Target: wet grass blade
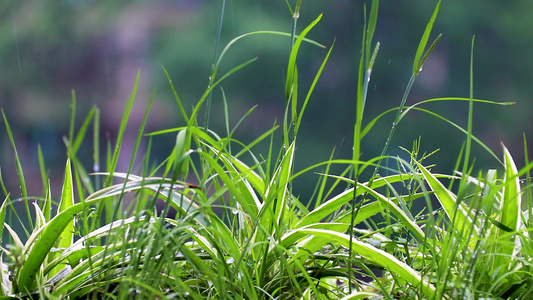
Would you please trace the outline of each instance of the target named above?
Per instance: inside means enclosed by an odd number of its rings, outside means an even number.
[[[15,154],[15,161],[17,172],[20,188],[21,195],[24,202],[24,204],[28,218],[28,222],[31,228],[33,228],[33,222],[31,218],[26,183],[21,163],[18,154],[11,129],[6,116],[2,108],[2,113],[4,121],[10,142]]]
[[[512,238],[510,243],[506,241],[501,243],[498,248],[498,253],[495,257],[494,268],[502,268],[505,272],[511,265],[515,249],[519,245],[517,232],[520,230],[521,224],[520,219],[522,194],[521,196],[520,180],[518,176],[518,171],[513,159],[508,149],[503,145],[504,159],[504,167],[505,165],[503,184],[503,191],[500,206],[500,215],[501,217],[495,238],[496,241],[509,238],[502,238],[512,233]]]
[[[74,205],[74,190],[72,176],[70,159],[66,161],[65,174],[64,178],[62,191],[61,198],[58,208],[58,214],[64,211],[70,207]],[[71,220],[65,227],[61,232],[57,239],[56,249],[66,249],[70,247],[73,243],[74,231],[74,220]],[[64,266],[59,266],[51,271],[50,276],[51,277],[58,273]],[[49,261],[53,260],[61,252],[53,252],[49,254]]]
[[[329,230],[313,229],[305,229],[303,228],[298,230],[305,234],[317,236],[331,240],[339,243],[345,247],[349,248],[353,247],[354,251],[360,255],[382,266],[411,284],[418,290],[420,290],[427,298],[432,299],[436,296],[436,289],[427,279],[422,277],[422,275],[408,265],[400,261],[390,254],[382,250],[376,248],[367,243],[356,240],[345,234]],[[350,247],[350,242],[353,245]]]
[[[425,30],[421,39],[418,46],[413,64],[413,74],[418,74],[423,66],[424,60],[421,60],[423,54],[427,46],[427,43],[430,35],[437,15],[440,7],[440,3],[441,1],[439,0],[438,4],[437,4],[435,9],[430,20],[426,26]]]

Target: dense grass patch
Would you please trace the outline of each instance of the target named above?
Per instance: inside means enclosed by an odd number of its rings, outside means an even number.
[[[426,60],[441,38],[430,39],[440,3],[435,7],[414,54],[411,76],[399,105],[367,121],[364,114],[374,61],[379,54],[379,43],[372,42],[379,14],[376,0],[365,14],[358,78],[352,157],[328,160],[301,170],[295,170],[294,161],[299,152],[297,139],[305,110],[334,46],[327,47],[305,38],[320,22],[322,14],[298,33],[297,28],[300,2],[289,8],[293,16],[293,30],[288,33],[265,31],[249,33],[235,38],[215,57],[209,85],[191,111],[181,99],[165,69],[183,125],[150,133],[144,131],[152,100],[148,102],[127,170],[116,170],[122,141],[136,96],[137,79],[131,97],[125,106],[117,137],[104,146],[109,150],[100,158],[99,109],[91,109],[79,128],[75,129],[76,99],[72,94],[71,126],[65,141],[68,156],[61,192],[51,190],[45,162],[39,154],[43,185],[43,194],[30,197],[7,116],[3,117],[16,162],[21,198],[13,198],[1,180],[5,198],[0,209],[1,233],[7,232],[9,239],[3,241],[1,298],[44,298],[197,299],[431,299],[528,298],[533,293],[530,257],[533,253],[533,244],[530,238],[532,203],[528,150],[524,138],[525,166],[518,169],[510,152],[504,146],[501,160],[472,133],[473,105],[506,105],[511,104],[474,99],[472,83],[469,97],[429,99],[407,106],[410,91]],[[255,61],[248,60],[221,75],[218,68],[225,54],[241,39],[256,35],[274,34],[292,41],[286,72],[284,118],[250,143],[241,143],[234,133],[240,122],[230,129],[228,111],[224,111],[227,127],[222,131],[209,127],[212,93],[224,79]],[[397,125],[414,110],[426,113],[458,129],[458,138],[466,139],[453,174],[437,174],[425,162],[432,153],[421,153],[421,139],[414,141],[412,149],[404,149],[407,159],[388,155]],[[381,154],[369,160],[361,161],[361,144],[386,114],[396,114]],[[300,47],[326,47],[323,61],[302,94],[298,73],[298,54]],[[470,108],[466,129],[423,106],[436,101],[462,102]],[[496,168],[472,175],[472,146],[476,142],[501,164]],[[151,158],[152,136],[165,135],[175,140],[175,146],[162,163],[154,164]],[[302,199],[292,183],[306,172],[315,172],[319,175],[311,199]],[[94,173],[88,172],[77,154],[92,141]],[[257,153],[254,147],[261,143],[269,149],[266,153]],[[145,153],[139,153],[141,142],[147,144]],[[242,119],[256,112],[252,108]],[[340,165],[343,171],[332,173]]]

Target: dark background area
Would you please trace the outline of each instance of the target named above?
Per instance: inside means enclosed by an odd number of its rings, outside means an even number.
[[[180,0],[136,1],[1,1],[0,6],[0,105],[11,124],[31,194],[39,195],[41,191],[37,157],[37,144],[41,144],[50,173],[60,181],[66,157],[62,136],[67,134],[72,88],[76,91],[79,123],[94,104],[101,109],[103,143],[107,132],[114,141],[124,106],[133,88],[136,74],[140,70],[139,88],[123,150],[121,170],[125,170],[137,130],[150,95],[157,88],[147,128],[148,132],[184,125],[161,66],[167,69],[182,101],[192,107],[208,85],[221,1]],[[473,132],[501,158],[501,141],[510,149],[519,167],[523,165],[523,133],[531,141],[532,130],[531,71],[533,67],[531,30],[533,5],[531,1],[473,1],[445,0],[441,5],[431,40],[441,33],[443,37],[429,58],[407,101],[408,105],[425,99],[450,96],[469,97],[470,42],[475,34],[474,65],[474,98],[517,102],[512,106],[475,105]],[[298,33],[320,14],[324,13],[322,20],[307,36],[329,47],[336,40],[333,52],[308,106],[299,137],[296,165],[299,169],[327,159],[335,146],[335,158],[350,158],[355,114],[356,85],[363,20],[363,1],[303,1],[298,27]],[[227,98],[232,126],[253,106],[258,105],[258,109],[237,129],[236,138],[249,142],[270,128],[276,119],[281,123],[285,106],[284,93],[285,76],[290,44],[289,38],[257,34],[237,42],[225,56],[219,75],[254,56],[259,59],[221,84]],[[402,1],[382,0],[380,4],[377,29],[374,40],[381,43],[371,82],[365,116],[368,122],[383,111],[399,105],[410,75],[416,48],[437,1]],[[465,137],[458,130],[436,118],[414,111],[399,124],[388,154],[407,157],[397,146],[411,148],[412,141],[422,135],[422,152],[442,149],[428,160],[440,172],[451,172]],[[255,30],[291,31],[292,19],[285,1],[255,1],[227,0],[221,39],[222,48],[234,37]],[[301,101],[328,50],[305,44],[298,60]],[[3,177],[11,189],[13,199],[18,197],[14,158],[4,126],[0,131],[0,163]],[[363,160],[380,154],[394,116],[390,115],[379,122],[363,142]],[[459,102],[448,102],[424,106],[466,127],[468,104]],[[225,133],[221,90],[214,92],[211,128],[221,134]],[[500,167],[495,159],[476,145],[474,153],[476,171]],[[161,161],[169,152],[175,140],[174,134],[155,138],[154,159]],[[306,194],[307,179],[302,179],[301,193]],[[87,167],[92,166],[90,152],[87,156]],[[88,138],[85,145],[90,149],[92,141]],[[316,179],[316,175],[309,174],[308,179]]]

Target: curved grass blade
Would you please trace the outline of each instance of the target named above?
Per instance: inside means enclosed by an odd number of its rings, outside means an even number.
[[[26,261],[19,271],[18,276],[18,287],[16,292],[23,292],[31,290],[34,286],[36,277],[44,260],[47,256],[50,250],[58,240],[59,237],[64,230],[75,217],[89,206],[97,204],[102,200],[111,196],[141,189],[145,187],[145,181],[138,182],[129,182],[125,184],[118,184],[101,190],[92,194],[84,201],[73,205],[65,209],[51,220],[43,227],[39,229],[39,232],[34,232],[32,235],[40,234],[39,239],[35,238],[34,244],[27,256]],[[172,183],[174,188],[180,188],[195,187],[191,185],[180,185]],[[160,184],[161,178],[156,180],[155,184]]]
[[[473,234],[477,239],[479,231],[476,224],[475,225],[466,208],[465,202],[457,203],[457,196],[455,195],[442,184],[436,177],[436,176],[415,160],[414,162],[418,167],[427,183],[428,183],[431,189],[442,206],[448,217],[453,223],[453,227],[449,230],[456,230],[462,233],[465,237],[469,238],[470,234]],[[473,230],[468,230],[469,227]]]
[[[508,149],[502,145],[504,154],[504,165],[505,169],[504,173],[502,198],[500,202],[500,213],[501,218],[499,222],[501,225],[496,230],[495,241],[499,241],[505,235],[512,234],[512,243],[503,242],[499,245],[498,252],[494,259],[494,269],[501,268],[506,272],[511,265],[515,252],[519,246],[517,233],[520,229],[521,225],[520,219],[521,209],[521,194],[520,181],[518,175],[518,171],[513,159]]]
[[[418,46],[413,64],[413,74],[418,74],[420,71],[425,60],[421,60],[422,56],[423,53],[426,48],[429,37],[431,33],[432,29],[434,23],[439,10],[440,4],[441,1],[439,0],[430,20],[426,26],[426,28],[420,41]]]
[[[408,282],[421,291],[427,298],[432,299],[436,296],[436,289],[430,282],[419,273],[406,264],[400,261],[390,254],[371,245],[370,244],[353,239],[348,235],[334,231],[321,229],[303,228],[297,230],[303,232],[301,233],[322,237],[339,243],[345,247],[350,248],[350,242],[355,252],[364,257],[380,265]]]
[[[73,205],[74,205],[74,194],[72,176],[70,160],[67,160],[63,185],[61,199],[58,208],[58,214],[64,211]],[[61,233],[57,238],[56,247],[59,251],[63,251],[71,246],[73,242],[74,232],[74,219],[67,223],[65,227]],[[59,266],[53,269],[49,275],[51,277],[58,273],[64,267]],[[49,261],[52,261],[61,252],[53,252],[48,255]]]
[[[291,97],[292,92],[293,94],[293,87],[295,82],[296,66],[296,59],[298,54],[299,48],[306,34],[319,22],[322,17],[321,13],[311,24],[306,27],[298,37],[294,43],[289,59],[287,70],[287,75],[285,92],[285,96],[288,101]],[[293,101],[297,101],[294,98]]]
[[[10,142],[15,154],[15,161],[17,172],[20,188],[22,199],[23,199],[27,215],[28,215],[28,221],[30,225],[30,228],[33,228],[33,222],[31,218],[30,210],[28,200],[27,189],[24,175],[22,167],[14,140],[11,129],[4,112],[2,108],[2,114],[8,135]]]

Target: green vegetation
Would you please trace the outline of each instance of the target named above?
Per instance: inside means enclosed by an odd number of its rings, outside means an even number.
[[[251,34],[236,37],[215,58],[209,85],[191,111],[179,97],[168,72],[164,70],[184,122],[182,126],[154,132],[144,132],[153,97],[148,102],[126,172],[116,166],[136,95],[139,73],[130,99],[126,104],[116,139],[107,143],[105,157],[100,157],[100,111],[93,107],[76,131],[76,96],[72,94],[70,130],[65,140],[68,155],[61,194],[51,190],[45,162],[39,148],[43,193],[36,197],[27,195],[25,178],[7,116],[3,114],[17,169],[21,198],[13,198],[1,180],[5,198],[0,209],[0,222],[5,224],[2,261],[0,299],[22,298],[79,299],[224,299],[440,299],[527,298],[533,296],[532,267],[533,243],[529,237],[532,226],[529,216],[533,213],[528,149],[524,137],[525,167],[519,169],[506,147],[502,161],[472,133],[474,104],[508,105],[473,98],[473,74],[471,65],[469,97],[428,99],[412,105],[406,105],[411,88],[441,36],[431,42],[432,29],[441,3],[435,7],[414,54],[411,77],[399,106],[385,111],[368,122],[364,117],[368,88],[379,46],[373,39],[378,17],[378,0],[374,0],[365,18],[358,75],[352,158],[331,159],[302,170],[295,170],[294,161],[299,152],[297,139],[304,112],[333,49],[331,44],[308,87],[302,95],[297,63],[301,47],[325,47],[305,37],[320,21],[322,14],[297,34],[300,1],[290,9],[293,19],[293,30],[289,33],[263,31],[252,34],[289,36],[292,42],[286,72],[284,116],[279,125],[273,120],[272,128],[249,143],[240,142],[234,133],[243,119],[255,113],[252,107],[232,129],[227,106],[232,101],[223,97],[226,129],[217,131],[209,127],[211,94],[228,77],[245,67],[250,68],[255,59],[247,60],[220,76],[219,67],[225,53],[232,50],[239,39],[246,38]],[[403,149],[410,159],[387,155],[398,124],[416,109],[458,128],[458,137],[465,137],[464,147],[455,167],[456,174],[437,174],[424,162],[432,153],[421,153],[421,139],[414,141],[411,150]],[[367,161],[360,160],[362,144],[386,114],[397,114],[381,154]],[[466,129],[425,108],[427,102],[453,101],[468,104],[469,114]],[[484,173],[472,174],[472,146],[476,142],[502,165]],[[162,163],[155,164],[151,158],[152,140],[157,134],[175,138],[175,146]],[[319,175],[310,199],[302,199],[293,184],[303,174],[314,171]],[[93,165],[104,170],[89,175],[78,153],[93,140]],[[257,144],[267,144],[267,153],[253,152]],[[202,125],[199,115],[204,109],[206,117]],[[344,168],[340,173],[332,173],[338,165]],[[142,142],[147,144],[145,152],[140,154]]]

